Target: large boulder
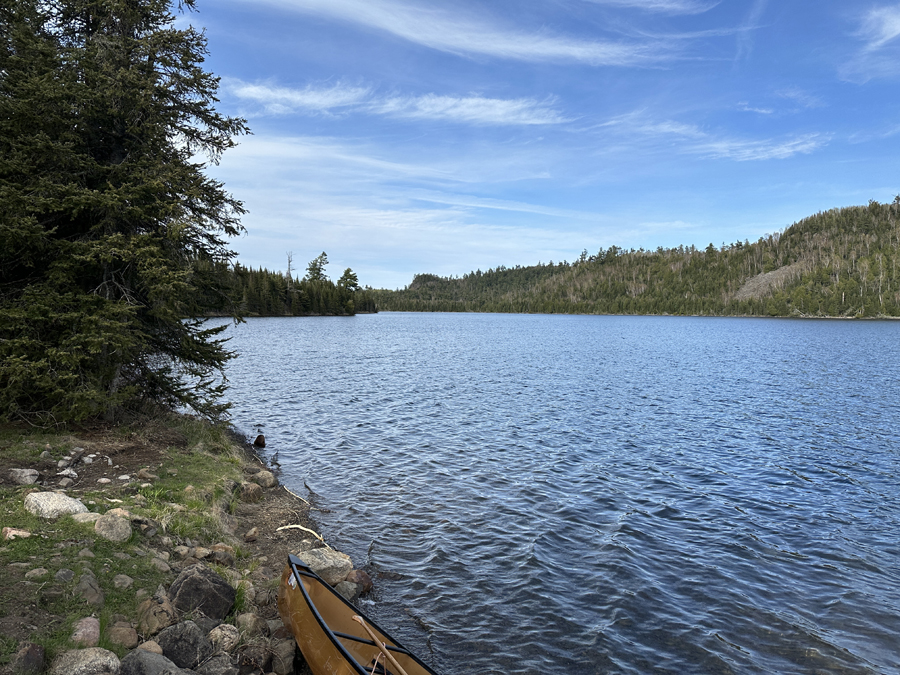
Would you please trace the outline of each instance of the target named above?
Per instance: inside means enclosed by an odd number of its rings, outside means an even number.
[[[206,634],[194,622],[189,620],[169,627],[160,632],[156,639],[163,651],[164,656],[181,668],[192,669],[212,655],[214,650],[213,646]]]
[[[50,675],[119,675],[121,665],[119,659],[113,652],[97,647],[84,649],[68,650],[59,654],[55,660],[50,670]]]
[[[219,654],[214,656],[196,668],[194,671],[200,675],[239,675],[239,671],[232,661],[231,657],[226,654]]]
[[[350,557],[340,552],[324,548],[319,548],[300,552],[296,554],[299,559],[309,566],[312,571],[318,575],[327,583],[333,586],[347,578],[353,567]]]
[[[56,518],[62,515],[68,515],[78,513],[84,513],[88,511],[87,507],[80,501],[59,493],[51,492],[36,492],[26,496],[24,503],[26,509],[34,515],[48,519]]]
[[[235,601],[236,592],[226,580],[201,563],[183,570],[171,585],[168,594],[174,607],[182,613],[201,611],[205,616],[216,619],[224,619],[230,611]]]

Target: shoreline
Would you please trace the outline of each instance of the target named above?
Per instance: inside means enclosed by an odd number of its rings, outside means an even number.
[[[279,580],[288,555],[327,547],[310,515],[310,502],[282,486],[260,452],[232,425],[215,425],[183,415],[168,414],[123,427],[96,425],[64,433],[20,427],[0,427],[0,568],[8,580],[0,589],[0,675],[22,672],[19,654],[29,644],[45,653],[37,672],[50,668],[72,650],[96,647],[124,660],[138,644],[150,644],[165,626],[155,626],[145,613],[147,603],[196,565],[209,568],[228,582],[235,592],[235,604],[223,621],[241,636],[227,657],[235,668],[270,657],[275,653],[290,661],[273,670],[280,675],[305,672],[302,667],[294,670],[294,639],[280,623],[275,602]],[[83,504],[84,513],[45,518],[29,513],[25,500],[36,500],[42,493],[56,493]],[[114,521],[128,532],[114,542],[98,529],[100,522]],[[77,628],[89,618],[96,622],[98,635],[84,643],[76,637]],[[15,484],[12,469],[24,470],[35,483]],[[370,587],[350,582],[343,590],[355,598]],[[83,592],[93,576],[100,598]],[[191,612],[171,618],[183,620]]]

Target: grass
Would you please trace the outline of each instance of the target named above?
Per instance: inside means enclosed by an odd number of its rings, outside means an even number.
[[[27,563],[26,569],[45,567],[49,573],[29,583],[0,584],[0,616],[9,616],[22,609],[21,603],[33,603],[33,615],[54,617],[32,632],[30,639],[45,647],[48,663],[59,651],[73,647],[69,639],[77,620],[92,614],[101,621],[101,646],[122,656],[129,650],[106,641],[104,630],[120,615],[134,620],[137,610],[136,591],[143,587],[151,596],[159,585],[171,583],[171,574],[160,572],[150,564],[158,541],[150,542],[136,530],[126,543],[109,542],[95,534],[93,523],[80,524],[65,516],[51,522],[32,515],[23,507],[27,487],[0,487],[0,525],[30,530],[32,537],[0,542],[0,571],[5,571],[11,563]],[[122,427],[115,432],[119,439],[133,440],[162,430],[180,442],[166,446],[157,479],[148,487],[120,486],[74,493],[92,511],[100,513],[119,506],[137,515],[153,519],[159,524],[159,536],[186,538],[212,543],[229,539],[223,525],[224,515],[232,511],[235,504],[228,487],[241,480],[242,451],[223,429],[185,416],[173,416],[137,427]],[[9,464],[29,465],[37,462],[41,453],[48,449],[56,461],[77,445],[76,437],[34,429],[0,429],[0,452]],[[106,597],[102,609],[92,608],[72,591],[87,567],[93,572]],[[7,663],[18,647],[15,640],[0,634],[0,664]],[[116,589],[112,580],[121,573],[135,580],[130,588]],[[64,568],[76,573],[71,582],[57,582],[55,574]],[[248,554],[236,546],[235,559],[242,560]],[[95,557],[84,557],[79,553],[87,548]]]

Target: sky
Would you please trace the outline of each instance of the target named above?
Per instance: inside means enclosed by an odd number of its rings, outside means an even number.
[[[350,266],[365,286],[402,289],[418,272],[460,276],[475,270],[571,260],[613,245],[636,249],[753,241],[812,214],[835,207],[891,200],[900,192],[900,3],[838,0],[442,0],[198,0],[198,10],[177,19],[205,30],[210,53],[205,66],[221,78],[218,111],[244,117],[253,131],[208,171],[248,208],[243,223],[248,233],[230,242],[243,265],[284,271],[289,253],[299,277],[311,259],[326,251],[332,280]]]

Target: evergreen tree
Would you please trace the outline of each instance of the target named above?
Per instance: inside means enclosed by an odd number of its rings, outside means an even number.
[[[0,245],[0,417],[69,421],[106,413],[146,400],[190,407],[203,414],[218,417],[225,409],[218,399],[223,389],[216,376],[230,355],[219,336],[221,328],[206,328],[200,318],[207,313],[231,313],[227,263],[233,256],[223,238],[240,233],[242,206],[193,159],[199,151],[214,162],[246,128],[244,120],[219,115],[213,107],[219,80],[200,67],[206,53],[205,37],[191,28],[175,29],[169,0],[17,0],[0,6]],[[179,6],[192,10],[195,0],[181,0]]]

